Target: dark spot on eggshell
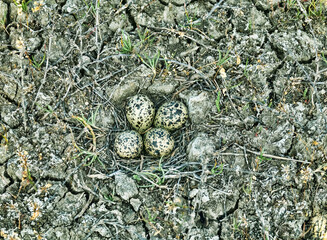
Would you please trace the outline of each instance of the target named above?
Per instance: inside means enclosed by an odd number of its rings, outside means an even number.
[[[127,119],[133,128],[137,131],[142,134],[151,126],[155,115],[155,110],[153,102],[146,96],[144,95],[136,95],[132,97],[131,97],[127,103],[126,108],[126,115]]]
[[[154,122],[154,126],[164,128],[170,131],[172,131],[182,127],[184,125],[188,118],[188,112],[186,107],[182,102],[176,101],[173,101],[165,103],[158,109]]]
[[[153,128],[146,133],[144,137],[144,145],[146,150],[149,154],[153,156],[158,157],[166,156],[170,154],[174,147],[174,142],[173,138],[168,131],[162,128]]]
[[[134,158],[139,156],[141,152],[143,147],[143,143],[142,138],[140,134],[133,130],[129,131],[126,131],[118,134],[116,137],[114,144],[114,149],[115,151],[120,157],[125,158]]]

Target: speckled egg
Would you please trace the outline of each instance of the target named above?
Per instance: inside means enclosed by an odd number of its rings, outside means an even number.
[[[161,157],[166,156],[170,154],[174,147],[174,140],[173,138],[168,131],[162,128],[154,128],[146,132],[146,133],[144,137],[144,145],[147,152],[151,155],[157,157]]]
[[[131,97],[127,103],[126,108],[126,116],[129,122],[135,130],[142,134],[143,133],[151,126],[155,115],[155,108],[153,103],[147,96],[141,95],[136,95],[132,97]]]
[[[158,127],[164,128],[170,131],[172,131],[182,127],[185,123],[188,118],[188,114],[187,107],[182,102],[178,101],[171,101],[166,103],[165,103],[159,108],[155,118],[154,124],[157,128]]]
[[[141,152],[143,147],[143,143],[142,138],[140,134],[133,130],[129,131],[126,131],[119,133],[116,137],[114,144],[114,149],[119,156],[123,158],[134,158],[140,155]]]

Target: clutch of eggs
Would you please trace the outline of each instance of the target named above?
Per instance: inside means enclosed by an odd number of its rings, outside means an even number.
[[[173,101],[167,102],[160,106],[155,116],[155,108],[153,103],[146,95],[139,94],[130,98],[126,105],[126,115],[127,119],[131,125],[136,131],[126,131],[119,134],[116,137],[114,145],[114,149],[119,156],[125,158],[134,158],[139,156],[143,148],[143,142],[146,152],[155,157],[161,157],[169,155],[174,148],[174,140],[169,132],[180,128],[184,125],[188,118],[188,111],[186,106],[180,101]],[[149,130],[153,122],[155,127]],[[143,141],[140,134],[144,134]]]

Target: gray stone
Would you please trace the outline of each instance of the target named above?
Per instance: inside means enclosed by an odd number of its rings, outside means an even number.
[[[119,16],[115,16],[109,24],[108,29],[112,31],[112,32],[116,32],[118,30],[122,29],[126,30],[129,26],[130,24],[128,20],[124,15],[117,15]]]
[[[165,81],[157,80],[147,89],[150,94],[159,95],[166,95],[164,96],[171,94],[175,91],[176,87],[180,84],[178,82],[173,80],[167,81]]]
[[[36,34],[32,32],[27,32],[27,33],[23,35],[21,34],[21,30],[16,29],[11,27],[10,30],[10,37],[9,35],[11,46],[12,46],[18,50],[22,50],[33,51],[40,47],[42,41],[40,37]]]
[[[136,211],[138,211],[140,206],[141,206],[142,203],[141,200],[140,200],[136,198],[132,198],[131,200],[130,198],[130,204],[134,207],[132,208]]]
[[[164,2],[166,4],[173,3],[171,4],[178,5],[182,5],[187,3],[189,1],[185,0],[162,0],[162,2]]]
[[[35,105],[40,106],[44,107],[42,108],[46,108],[50,105],[51,101],[51,97],[48,95],[42,92],[39,92],[37,100],[37,104]]]
[[[120,104],[127,99],[127,98],[136,94],[139,88],[139,82],[133,79],[131,80],[123,81],[122,83],[116,86],[112,89],[112,87],[108,88],[107,89],[107,93],[112,101],[117,104]]]
[[[16,96],[17,88],[17,84],[11,79],[0,76],[0,88],[4,93],[7,96],[11,99],[14,100]]]
[[[309,143],[313,145],[314,142],[318,140],[319,141],[318,137],[312,138],[313,137],[309,137],[305,134],[302,134],[298,133],[295,138],[295,142],[292,147],[292,151],[295,156],[293,158],[311,162],[314,159],[323,159],[324,155],[319,151],[312,151],[311,147]],[[314,136],[316,135],[312,135],[310,136]]]
[[[267,29],[271,28],[271,25],[268,19],[262,11],[258,11],[257,8],[253,7],[252,9],[251,7],[251,19],[253,20],[252,25],[253,30],[256,31],[262,31],[263,29]]]
[[[248,76],[249,80],[253,83],[255,87],[261,91],[263,96],[259,97],[262,99],[267,99],[271,91],[268,85],[268,83],[267,79],[271,76],[272,72],[276,70],[280,63],[279,59],[277,57],[276,53],[270,49],[270,46],[266,46],[265,52],[257,57],[259,58],[261,62],[262,63],[257,65],[252,68],[248,66],[245,65],[247,64],[242,64],[243,70],[247,69],[249,74]]]
[[[134,224],[132,225],[128,225],[126,228],[126,229],[129,233],[132,238],[130,239],[137,240],[143,240],[147,239],[147,237],[143,227],[141,224]],[[151,239],[153,239],[152,237]]]
[[[9,44],[7,37],[7,33],[3,31],[2,32],[0,28],[0,51],[3,52],[8,48],[6,47],[10,45]]]
[[[143,64],[142,64],[136,69],[128,75],[128,80],[136,82],[138,82],[139,88],[139,90],[144,90],[148,88],[152,83],[151,82],[153,77],[153,73],[151,69],[145,65]],[[120,62],[119,58],[117,63],[121,63]]]
[[[114,124],[114,119],[113,112],[111,110],[102,108],[101,110],[100,108],[96,115],[95,124],[97,127],[104,128],[108,128]]]
[[[327,121],[326,118],[327,107],[323,107],[313,119],[309,121],[308,122],[306,126],[307,130],[307,134],[312,135],[316,135],[318,139],[319,138],[323,136],[321,133],[324,132],[326,133],[327,129],[326,122]]]
[[[10,178],[9,180],[6,176],[5,178],[4,172],[5,174],[5,166],[0,166],[0,193],[2,193],[5,189],[5,188],[10,182]]]
[[[252,4],[252,2],[248,0],[241,1],[237,0],[227,0],[223,2],[223,6],[227,6],[230,7],[235,6],[239,8],[243,8],[247,7],[247,8],[251,6]]]
[[[210,193],[209,196],[208,200],[204,202],[202,206],[206,215],[210,220],[214,220],[223,215],[235,207],[239,194],[238,190],[234,190],[233,195],[227,197],[227,199],[226,200],[226,196],[214,191],[214,192]]]
[[[85,14],[85,10],[83,14],[81,10],[84,6],[85,8],[85,4],[81,1],[73,0],[67,0],[65,5],[62,8],[63,11],[68,13],[71,14],[77,14],[79,13],[78,17],[80,17],[84,15]]]
[[[206,120],[210,110],[215,105],[214,101],[210,98],[209,93],[205,91],[190,91],[186,92],[179,93],[179,97],[184,100],[185,100],[189,111],[189,115],[192,122],[192,123],[196,124],[200,124],[204,122]]]
[[[67,39],[66,38],[55,35],[52,37],[51,46],[51,51],[48,56],[49,56],[49,60],[54,62],[57,61],[64,56],[68,49],[69,45],[69,43]]]
[[[193,162],[195,161],[199,161],[204,157],[209,157],[213,155],[215,151],[215,146],[213,140],[210,139],[206,134],[202,133],[200,133],[196,138],[192,140],[188,146],[187,151],[189,161]]]
[[[74,218],[81,210],[84,206],[86,202],[86,200],[85,193],[77,194],[75,195],[70,192],[68,192],[63,199],[62,199],[58,202],[57,207],[54,211],[54,215],[56,215],[52,218],[52,222],[54,226],[66,225],[71,223],[74,219]]]
[[[64,171],[67,167],[66,162],[60,157],[52,153],[50,153],[50,155],[46,162],[47,168],[42,171],[42,177],[47,178],[56,179],[60,179],[64,180],[67,175],[68,174]]]
[[[116,175],[115,174],[116,191],[117,195],[118,195],[123,199],[127,201],[128,200],[134,196],[138,194],[138,190],[134,180],[133,180],[123,173],[120,173]]]
[[[231,31],[233,27],[228,20],[228,18],[226,14],[223,13],[225,12],[218,12],[217,24],[208,24],[208,28],[209,36],[214,39],[216,40],[220,39],[225,36],[226,32]]]
[[[182,22],[183,20],[185,11],[184,6],[175,6],[170,3],[166,6],[163,6],[160,2],[156,1],[151,4],[151,9],[148,9],[151,11],[140,11],[140,9],[144,8],[144,7],[140,1],[140,3],[136,3],[135,5],[140,4],[139,6],[135,6],[132,10],[131,13],[135,20],[136,24],[144,26],[158,26],[162,27],[164,23],[165,24],[171,25],[175,25],[175,22]],[[157,16],[154,19],[153,16]]]
[[[5,162],[9,159],[12,154],[12,153],[8,151],[8,147],[5,145],[0,145],[0,164],[4,163]]]
[[[319,40],[314,38],[305,32],[300,30],[293,32],[280,32],[276,31],[270,36],[270,40],[274,46],[278,49],[283,53],[287,60],[306,61],[310,60],[315,56],[316,50],[321,48],[322,44]]]
[[[253,136],[253,129],[251,133],[252,137],[253,145],[261,148],[265,153],[272,154],[276,154],[278,155],[287,153],[290,148],[292,144],[293,134],[294,130],[294,126],[287,121],[281,122],[275,127],[271,126],[265,127],[260,126],[256,132],[255,136]]]
[[[16,154],[17,154],[17,137],[13,130],[11,129],[3,131],[2,132],[2,128],[0,131],[0,143],[1,141],[0,148],[0,164],[1,164],[5,163],[8,159],[12,157]],[[8,143],[6,143],[6,142],[1,135],[6,136]],[[1,122],[0,121],[0,126],[1,126]],[[4,125],[2,125],[2,126],[6,126]]]
[[[300,102],[295,103],[297,104],[289,104],[285,103],[283,107],[285,111],[286,112],[287,112],[292,120],[293,121],[294,121],[296,127],[303,127],[307,124],[308,120],[307,117],[306,117],[309,111],[310,106],[304,104]]]
[[[274,7],[278,6],[278,4],[282,1],[278,0],[272,0],[266,1],[258,0],[254,0],[255,7],[256,5],[259,9],[268,10],[272,9]]]
[[[23,175],[22,174],[22,169],[20,160],[17,158],[12,158],[8,160],[7,165],[7,172],[10,177],[15,180],[21,180]]]
[[[178,7],[174,6],[174,8],[170,3],[169,5],[164,7],[164,11],[162,13],[162,21],[169,24],[175,24],[175,21],[182,20],[184,16],[183,7]]]
[[[16,107],[16,105],[9,103],[7,104],[0,105],[0,119],[2,119],[2,121],[12,128],[14,128],[21,124],[22,120],[22,118],[21,109]]]
[[[64,4],[59,2],[63,0],[43,0],[42,3],[43,3],[41,8],[38,12],[37,10],[37,14],[29,14],[29,21],[32,22],[36,22],[42,26],[42,27],[46,27],[47,25],[51,24],[51,17],[54,11],[55,11],[60,7],[57,5],[61,5]],[[32,8],[33,4],[35,8],[36,6],[39,2],[33,2],[35,3],[30,5]]]
[[[68,228],[66,227],[60,227],[52,228],[52,227],[46,232],[44,237],[47,239],[71,239],[70,232]],[[77,238],[73,238],[74,240]]]
[[[30,51],[34,51],[38,48],[39,48],[42,42],[41,38],[37,36],[33,36],[35,37],[28,38],[26,42],[26,50]]]

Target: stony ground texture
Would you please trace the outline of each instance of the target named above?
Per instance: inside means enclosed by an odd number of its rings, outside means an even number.
[[[327,239],[327,48],[327,0],[141,0],[27,0],[0,0],[0,239],[256,239]],[[116,133],[131,129],[125,115],[126,99],[138,93],[146,94],[154,102],[157,109],[163,102],[173,99],[184,102],[188,108],[190,119],[184,127],[172,133],[175,141],[174,152],[162,160],[143,153],[138,159],[120,159],[112,149]]]

